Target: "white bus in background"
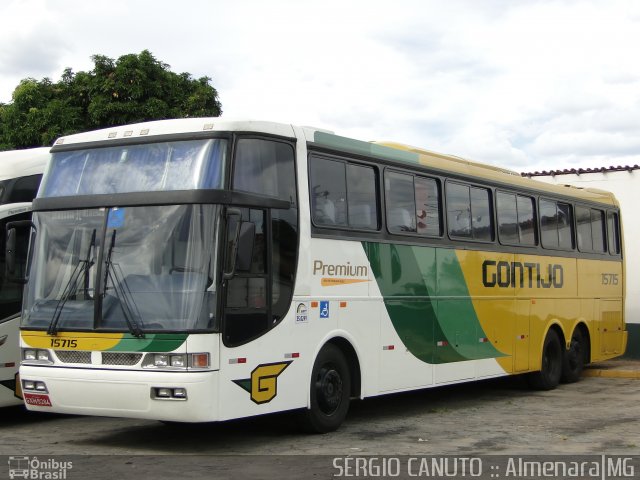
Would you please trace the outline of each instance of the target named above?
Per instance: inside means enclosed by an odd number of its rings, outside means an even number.
[[[21,403],[16,391],[19,362],[19,329],[23,284],[11,282],[7,277],[5,256],[6,240],[6,225],[11,222],[31,220],[31,203],[37,192],[44,169],[49,158],[49,147],[14,151],[0,152],[0,407]],[[21,274],[25,264],[28,241],[25,237],[18,237],[16,244],[16,264],[13,269],[17,275]],[[19,235],[24,230],[18,230]]]

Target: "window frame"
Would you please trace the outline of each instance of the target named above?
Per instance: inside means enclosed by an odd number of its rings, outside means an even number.
[[[483,244],[496,244],[496,215],[494,202],[495,202],[495,188],[468,182],[447,177],[445,183],[445,192],[443,197],[446,214],[446,230],[447,238],[453,241],[458,241]],[[470,227],[471,235],[468,237],[452,235],[449,226],[448,209],[447,190],[449,184],[453,184],[469,188]],[[488,192],[488,201],[489,211],[491,240],[480,239],[473,238],[473,215],[471,197],[471,188],[482,189]]]
[[[605,255],[609,254],[608,239],[607,240],[608,231],[607,218],[606,214],[607,210],[605,207],[600,208],[577,202],[573,205],[576,212],[574,215],[576,228],[575,226],[576,233],[575,242],[577,251],[587,254],[598,255]],[[589,213],[589,221],[591,245],[590,249],[581,248],[578,239],[578,226],[577,209],[579,208],[586,209]],[[600,212],[603,223],[603,250],[599,251],[594,249],[593,242],[594,236],[593,225],[594,227],[593,216],[593,211]]]
[[[362,162],[326,154],[314,151],[309,151],[307,158],[308,187],[309,191],[309,206],[310,220],[313,227],[324,230],[334,230],[346,232],[379,233],[382,229],[380,182],[380,169],[378,165],[374,163]],[[332,161],[343,164],[345,187],[345,193],[346,197],[345,201],[347,225],[326,225],[317,223],[313,211],[313,202],[311,198],[312,186],[312,178],[311,171],[313,159],[318,159],[326,161]],[[375,214],[377,225],[376,229],[360,228],[356,228],[349,226],[349,187],[347,177],[347,165],[368,168],[372,168],[375,179]]]
[[[495,219],[498,243],[502,245],[526,248],[537,248],[541,246],[541,241],[538,229],[538,219],[539,215],[537,206],[536,197],[528,194],[523,194],[512,191],[509,191],[496,188],[495,193]],[[499,220],[500,211],[498,207],[498,197],[500,194],[513,196],[515,201],[516,223],[516,235],[519,241],[515,242],[511,242],[501,239],[502,235],[500,233],[500,218]],[[534,244],[522,243],[521,239],[520,220],[518,204],[518,198],[525,198],[531,201],[531,203],[533,210],[533,216]]]

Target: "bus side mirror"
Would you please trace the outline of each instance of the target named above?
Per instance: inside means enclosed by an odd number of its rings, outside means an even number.
[[[6,262],[6,276],[9,277],[15,275],[15,258],[16,236],[16,228],[7,229],[6,246],[5,256]]]
[[[5,259],[6,263],[5,270],[7,280],[14,283],[26,284],[28,280],[28,256],[27,252],[31,252],[30,247],[28,250],[29,234],[32,229],[35,231],[35,226],[32,221],[28,220],[11,222],[6,224],[7,233],[5,251]],[[24,243],[19,243],[18,239],[20,230],[25,230]]]

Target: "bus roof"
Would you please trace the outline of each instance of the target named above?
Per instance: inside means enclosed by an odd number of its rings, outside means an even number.
[[[50,156],[49,151],[50,147],[42,147],[29,149],[8,151],[0,152],[0,181],[2,181],[14,178],[39,174],[43,173]]]
[[[458,157],[439,153],[394,142],[368,142],[339,136],[329,131],[312,127],[301,127],[307,142],[326,148],[407,164],[419,165],[442,172],[451,172],[500,184],[534,190],[551,195],[557,195],[617,206],[618,203],[612,193],[595,189],[550,184],[522,177],[518,172],[492,165],[475,162]],[[224,131],[258,132],[294,138],[296,129],[293,125],[266,121],[224,119],[220,117],[198,118],[162,120],[109,128],[61,137],[55,142],[53,151],[63,146],[101,141],[101,146],[113,142],[137,138],[145,138],[162,135],[171,135],[203,132]]]
[[[455,156],[443,154],[394,142],[366,142],[339,136],[319,130],[305,129],[305,134],[314,144],[328,148],[383,159],[402,164],[420,165],[443,173],[450,172],[495,183],[518,188],[533,190],[552,195],[567,196],[575,199],[618,206],[618,202],[612,192],[590,188],[582,188],[569,185],[555,185],[523,177],[518,172],[492,165],[472,161]]]

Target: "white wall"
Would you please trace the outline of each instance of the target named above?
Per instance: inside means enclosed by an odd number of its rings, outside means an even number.
[[[566,174],[551,176],[534,176],[533,179],[561,185],[567,184],[585,188],[597,188],[614,193],[620,203],[626,264],[626,314],[625,319],[627,323],[640,323],[640,276],[636,267],[640,264],[640,250],[637,246],[640,242],[640,170],[632,170],[630,171],[621,171],[575,174]]]

